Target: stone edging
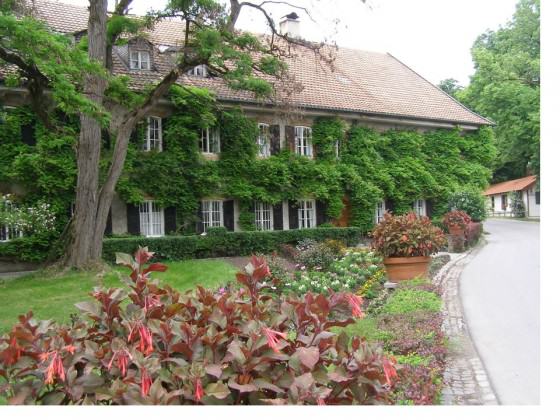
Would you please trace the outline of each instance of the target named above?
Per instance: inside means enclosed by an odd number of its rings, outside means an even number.
[[[449,353],[444,374],[444,387],[442,391],[442,405],[495,405],[499,403],[491,385],[485,368],[472,341],[464,318],[462,305],[459,293],[461,274],[464,268],[474,257],[484,243],[463,254],[450,254],[451,260],[441,268],[432,281],[436,285],[441,286],[443,304],[442,313],[444,318],[442,328],[449,340]]]

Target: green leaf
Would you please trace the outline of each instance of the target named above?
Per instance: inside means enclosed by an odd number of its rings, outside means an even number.
[[[227,385],[221,382],[211,383],[206,386],[204,390],[205,395],[219,399],[225,399],[231,392]]]

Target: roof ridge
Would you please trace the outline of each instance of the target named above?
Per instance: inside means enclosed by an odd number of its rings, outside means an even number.
[[[467,111],[473,114],[492,125],[496,125],[496,123],[490,119],[482,116],[469,108],[452,96],[436,85],[431,82],[426,78],[420,74],[403,62],[390,53],[387,53],[387,55],[412,72],[425,81],[431,86],[448,97]]]

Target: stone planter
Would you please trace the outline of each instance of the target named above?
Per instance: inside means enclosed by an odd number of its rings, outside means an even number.
[[[464,229],[457,225],[452,225],[448,227],[449,233],[454,236],[464,236],[465,232],[464,233]]]
[[[430,256],[422,256],[418,257],[386,257],[383,261],[389,281],[394,282],[413,279],[417,277],[427,277],[431,258]]]

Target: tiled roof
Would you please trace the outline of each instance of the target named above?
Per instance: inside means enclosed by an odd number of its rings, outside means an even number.
[[[530,186],[536,182],[536,175],[532,175],[526,177],[508,181],[492,185],[484,192],[484,195],[491,195],[510,192],[513,191],[520,191],[525,189]]]
[[[320,63],[311,51],[300,47],[295,49],[296,53],[287,62],[291,76],[304,88],[290,97],[291,102],[302,108],[333,110],[414,119],[478,125],[492,124],[492,122],[474,113],[419,75],[390,54],[343,48],[334,49],[334,70]],[[36,0],[36,14],[56,32],[73,33],[87,29],[88,8],[59,3]],[[159,81],[171,66],[168,54],[160,53],[156,47],[154,54],[155,71],[130,71],[122,60],[115,59],[115,72],[131,74],[135,87],[142,87],[147,83]],[[219,99],[246,102],[257,102],[250,92],[231,90],[221,79],[189,77],[185,75],[180,78],[179,83],[211,88]],[[165,20],[156,24],[155,28],[146,35],[154,45],[180,45],[184,34],[181,21]]]

